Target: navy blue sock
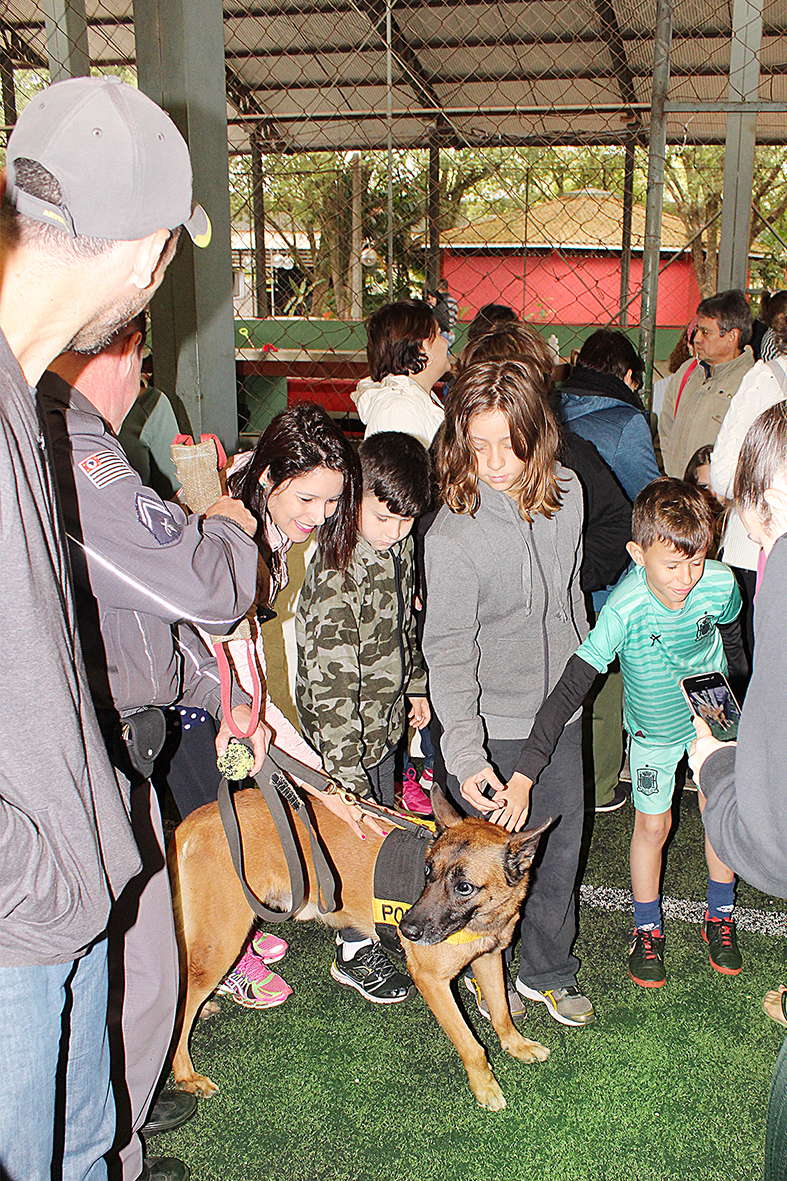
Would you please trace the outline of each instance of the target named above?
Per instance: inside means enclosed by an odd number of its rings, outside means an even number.
[[[707,894],[708,914],[711,919],[730,919],[735,903],[734,892],[735,883],[717,882],[709,878]]]
[[[638,929],[662,930],[662,925],[660,899],[659,894],[653,902],[641,903],[634,900],[634,909],[635,927]]]

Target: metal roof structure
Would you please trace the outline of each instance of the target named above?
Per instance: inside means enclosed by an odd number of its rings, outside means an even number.
[[[395,148],[438,146],[446,147],[623,143],[632,137],[646,143],[652,93],[656,0],[405,0],[260,0],[223,4],[230,151],[247,152],[251,128],[259,128],[266,151],[384,149],[390,140]],[[733,0],[675,0],[667,109],[667,142],[724,143],[733,27]],[[757,143],[787,143],[787,0],[764,0],[758,104],[777,104],[757,112]],[[135,65],[134,21],[131,0],[87,0],[88,50],[91,65],[98,70]],[[1,12],[5,62],[16,68],[48,68],[43,0],[3,0]]]

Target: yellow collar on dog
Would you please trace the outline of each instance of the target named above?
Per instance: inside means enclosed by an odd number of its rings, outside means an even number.
[[[443,942],[450,944],[461,944],[475,941],[483,937],[481,934],[472,932],[465,929],[457,932],[446,938]]]

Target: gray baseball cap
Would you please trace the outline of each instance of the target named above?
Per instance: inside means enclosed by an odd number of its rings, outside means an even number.
[[[210,221],[201,206],[192,206],[192,174],[188,146],[169,116],[147,96],[113,76],[70,79],[56,84],[32,97],[16,124],[7,146],[7,197],[20,213],[60,228],[73,237],[77,235],[119,241],[135,241],[163,228],[173,230],[183,225],[197,246],[207,246],[211,235]],[[38,162],[58,180],[63,195],[60,204],[34,197],[17,186],[15,164],[20,158]]]

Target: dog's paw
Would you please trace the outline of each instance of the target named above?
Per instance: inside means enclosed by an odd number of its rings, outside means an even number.
[[[219,1002],[215,1000],[209,999],[204,1003],[199,1012],[198,1017],[200,1021],[208,1020],[217,1014],[221,1012],[221,1006]]]
[[[219,1087],[211,1080],[208,1077],[192,1074],[189,1078],[181,1080],[176,1080],[176,1085],[178,1089],[205,1097],[209,1097],[219,1091]]]
[[[521,1061],[528,1062],[545,1061],[550,1053],[550,1049],[536,1042],[520,1037],[516,1040],[512,1039],[504,1045],[504,1049],[515,1058]]]
[[[471,1087],[480,1106],[492,1111],[502,1111],[506,1106],[506,1101],[499,1085],[490,1072],[490,1078],[486,1081]]]

